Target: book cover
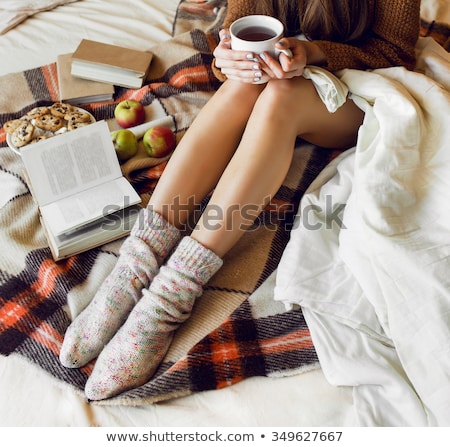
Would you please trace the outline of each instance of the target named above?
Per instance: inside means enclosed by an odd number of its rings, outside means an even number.
[[[72,56],[72,63],[71,74],[82,78],[94,80],[102,82],[110,82],[114,84],[133,88],[137,88],[142,86],[148,73],[153,56],[151,52],[142,51],[85,39],[83,39],[75,51]]]
[[[72,57],[72,53],[59,55],[57,58],[57,71],[60,101],[75,105],[86,104],[96,102],[106,102],[113,100],[114,88],[112,84],[84,79],[78,77],[72,76],[71,71]]]

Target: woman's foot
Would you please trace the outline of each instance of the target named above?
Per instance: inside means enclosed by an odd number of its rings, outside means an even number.
[[[114,268],[105,280],[91,302],[70,325],[66,332],[60,354],[60,361],[67,368],[78,368],[83,366],[91,360],[96,357],[113,336],[126,319],[129,313],[141,297],[143,288],[147,288],[157,273],[163,260],[180,239],[180,231],[168,223],[158,214],[146,209],[140,215],[129,236],[124,242],[120,250],[120,255]]]
[[[141,299],[133,309],[124,324],[100,354],[85,389],[86,395],[90,400],[99,400],[114,396],[124,391],[144,384],[151,378],[163,359],[170,345],[175,331],[190,315],[195,299],[203,293],[203,287],[222,265],[222,259],[190,237],[185,237],[152,282],[149,289],[144,291]]]

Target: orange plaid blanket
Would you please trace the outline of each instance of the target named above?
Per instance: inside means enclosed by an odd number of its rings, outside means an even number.
[[[299,142],[289,174],[276,196],[237,245],[225,258],[223,267],[210,283],[196,305],[191,319],[178,330],[171,348],[154,378],[143,386],[100,404],[140,405],[206,390],[223,388],[253,376],[282,377],[318,367],[317,356],[300,309],[286,312],[283,306],[272,299],[274,272],[288,239],[299,200],[308,186],[336,153]],[[0,354],[6,356],[13,354],[23,356],[81,394],[94,362],[76,371],[62,367],[58,359],[59,351],[72,311],[89,302],[101,282],[114,265],[121,242],[117,241],[57,263],[53,261],[38,219],[38,212],[24,179],[20,157],[7,148],[4,131],[0,131],[0,181],[2,185],[0,200],[0,242],[2,246],[0,261]],[[149,80],[140,90],[117,88],[113,103],[84,106],[98,119],[112,120],[115,103],[127,97],[136,97],[153,111],[155,118],[171,117],[179,139],[218,85],[210,69],[212,43],[205,29],[219,27],[222,10],[216,15],[213,9],[225,2],[181,2],[174,27],[174,38],[152,49],[155,55]],[[0,78],[0,122],[19,117],[32,108],[58,101],[56,68],[53,64]],[[127,175],[146,202],[165,166],[149,160],[147,166],[124,166]],[[10,88],[18,85],[22,87],[20,91]]]
[[[273,301],[271,280],[287,240],[299,199],[309,184],[333,156],[332,152],[300,144],[289,176],[275,198],[235,248],[226,257],[224,267],[213,279],[196,305],[192,317],[177,333],[171,348],[154,378],[143,386],[102,403],[113,404],[138,405],[231,385],[252,376],[285,376],[318,367],[316,354],[301,310],[286,312],[282,305]],[[0,238],[3,249],[0,261],[0,354],[6,356],[13,354],[23,356],[81,394],[94,363],[77,370],[66,369],[60,365],[58,357],[61,344],[73,309],[79,309],[91,299],[97,287],[114,265],[122,241],[117,241],[59,262],[54,262],[38,219],[38,211],[23,176],[23,166],[19,156],[7,147],[5,133],[0,131],[0,180],[4,186],[0,208]],[[218,85],[211,71],[212,53],[211,35],[196,26],[202,22],[209,28],[215,24],[211,8],[183,9],[183,1],[178,14],[176,36],[152,49],[155,55],[149,80],[139,91],[116,87],[114,102],[82,106],[99,119],[112,120],[115,104],[126,97],[138,98],[153,114],[155,118],[171,117],[179,139]],[[0,78],[0,122],[19,117],[35,106],[50,104],[59,98],[55,63]],[[149,159],[146,165],[132,163],[123,166],[125,173],[146,202],[166,165]],[[24,86],[20,92],[11,92],[11,84]],[[195,27],[188,29],[191,22]]]

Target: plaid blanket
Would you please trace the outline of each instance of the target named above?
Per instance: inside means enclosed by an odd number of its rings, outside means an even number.
[[[287,242],[299,200],[311,182],[337,153],[305,144],[299,141],[291,168],[285,181],[272,202],[224,260],[224,266],[208,285],[203,295],[197,302],[192,316],[177,332],[171,347],[154,378],[147,384],[99,404],[141,405],[206,390],[223,388],[254,376],[282,377],[319,367],[309,332],[300,309],[286,312],[283,306],[272,299],[274,273]],[[121,241],[114,242],[59,262],[53,260],[38,218],[37,208],[23,178],[23,166],[19,156],[7,148],[4,131],[0,131],[0,180],[2,187],[0,202],[0,242],[3,248],[0,260],[0,354],[21,356],[48,372],[58,380],[81,394],[94,362],[76,370],[66,369],[59,364],[58,355],[65,331],[71,320],[89,301],[116,261]],[[148,82],[139,90],[117,88],[113,103],[84,106],[98,119],[107,119],[112,126],[114,105],[126,98],[138,98],[156,119],[166,117],[173,123],[177,138],[181,138],[198,112],[218,86],[210,68],[212,57],[213,37],[223,17],[225,1],[204,2],[181,1],[173,28],[175,37],[152,48],[155,56]],[[49,104],[58,100],[58,88],[55,64],[0,77],[0,122],[19,117],[35,106]],[[153,159],[131,161],[123,166],[124,172],[146,202],[166,165]]]
[[[310,183],[333,156],[332,152],[300,143],[291,171],[278,194],[235,248],[225,257],[224,266],[208,285],[203,295],[197,302],[191,319],[178,330],[171,348],[154,378],[143,386],[101,403],[112,404],[140,405],[201,391],[222,388],[253,376],[279,377],[318,367],[317,357],[301,310],[286,312],[283,306],[272,300],[273,274],[288,239],[298,200]],[[117,241],[59,262],[54,262],[38,219],[37,208],[24,180],[20,157],[7,148],[3,130],[0,134],[0,176],[3,197],[0,210],[0,238],[3,249],[0,261],[0,355],[21,355],[81,394],[94,362],[76,370],[66,369],[59,364],[58,355],[65,331],[73,316],[92,298],[96,289],[114,265],[122,241]],[[214,28],[220,24],[222,8],[214,13],[211,3],[195,4],[181,1],[174,27],[174,38],[150,48],[155,54],[148,82],[139,90],[116,88],[114,103],[84,105],[97,119],[107,119],[112,126],[114,105],[125,98],[138,98],[155,119],[167,117],[172,120],[177,138],[181,138],[200,109],[219,86],[211,70],[213,40]],[[55,63],[0,78],[0,122],[19,117],[35,106],[49,104],[58,100],[58,87]],[[131,160],[123,166],[124,172],[146,202],[166,165],[150,158],[145,160]],[[19,86],[12,92],[11,85]]]

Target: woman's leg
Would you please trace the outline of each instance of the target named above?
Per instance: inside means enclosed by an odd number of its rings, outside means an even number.
[[[195,301],[203,292],[203,287],[222,265],[222,260],[215,254],[190,237],[185,236],[151,283],[148,289],[143,290],[142,297],[133,309],[124,324],[102,351],[97,359],[94,369],[85,386],[85,394],[89,400],[101,400],[146,383],[153,375],[160,364],[169,348],[175,331],[190,315]]]
[[[263,86],[245,84],[233,81],[228,81],[222,85],[216,93],[203,108],[179,143],[153,193],[149,203],[150,207],[178,228],[182,228],[193,210],[214,188],[237,147],[241,138],[250,115]]]
[[[349,148],[355,143],[358,129],[363,119],[363,113],[350,99],[334,113],[329,113],[316,91],[311,81],[301,78],[284,81],[271,81],[260,95],[255,105],[237,150],[232,157],[218,183],[206,209],[192,237],[222,257],[233,246],[279,188],[285,178],[291,162],[296,137],[300,136],[307,141],[324,147],[337,148]]]
[[[167,204],[180,192],[185,200],[193,195],[198,198],[214,186],[213,181],[223,171],[217,166],[228,163],[197,229],[188,237],[184,238],[133,309],[127,320],[101,353],[86,386],[86,395],[93,400],[103,399],[143,384],[151,378],[168,349],[174,332],[179,325],[188,318],[195,300],[202,292],[202,287],[221,266],[221,258],[234,244],[283,182],[291,161],[296,136],[301,135],[315,143],[337,147],[349,147],[354,141],[362,116],[350,102],[332,116],[326,110],[309,81],[299,79],[294,81],[278,81],[269,83],[259,97],[253,108],[242,138],[234,126],[230,136],[235,144],[240,141],[235,152],[232,146],[221,141],[216,143],[228,154],[222,158],[223,152],[216,153],[220,163],[214,158],[210,160],[214,174],[205,181],[203,177],[207,165],[196,171],[198,184],[189,178],[197,166],[188,155],[197,150],[187,144],[197,144],[202,129],[195,128],[189,134],[198,138],[185,140],[184,152],[177,150],[180,155],[172,165],[172,175],[178,172],[179,178],[173,178],[165,174],[167,188],[173,194],[167,194]],[[159,188],[159,194],[153,200],[154,209],[162,210],[165,202],[159,202],[168,190]],[[177,171],[178,166],[182,167],[183,154],[188,167],[184,170]],[[182,192],[186,181],[191,185],[187,192]],[[219,131],[220,138],[227,138],[228,133]],[[327,136],[330,131],[335,131],[334,139]],[[208,211],[212,211],[213,219],[208,221]],[[171,180],[179,186],[174,190]],[[224,215],[218,219],[221,209]],[[211,135],[204,135],[207,140]]]
[[[160,216],[149,209],[142,210],[137,222],[133,227],[129,235],[120,248],[120,255],[113,269],[100,286],[91,302],[74,320],[67,330],[65,334],[59,357],[63,366],[70,368],[79,368],[97,356],[123,323],[132,309],[142,296],[142,289],[148,287],[158,272],[162,262],[180,240],[181,236],[180,231],[175,227],[171,225]]]
[[[60,361],[65,367],[79,368],[97,356],[123,323],[132,309],[142,297],[142,290],[148,287],[159,270],[161,264],[180,239],[179,229],[185,222],[190,211],[211,191],[236,148],[261,87],[231,82],[223,86],[204,108],[179,145],[157,187],[149,207],[143,210],[130,235],[122,245],[119,258],[114,268],[102,284],[91,302],[70,326],[66,332],[60,355]]]

